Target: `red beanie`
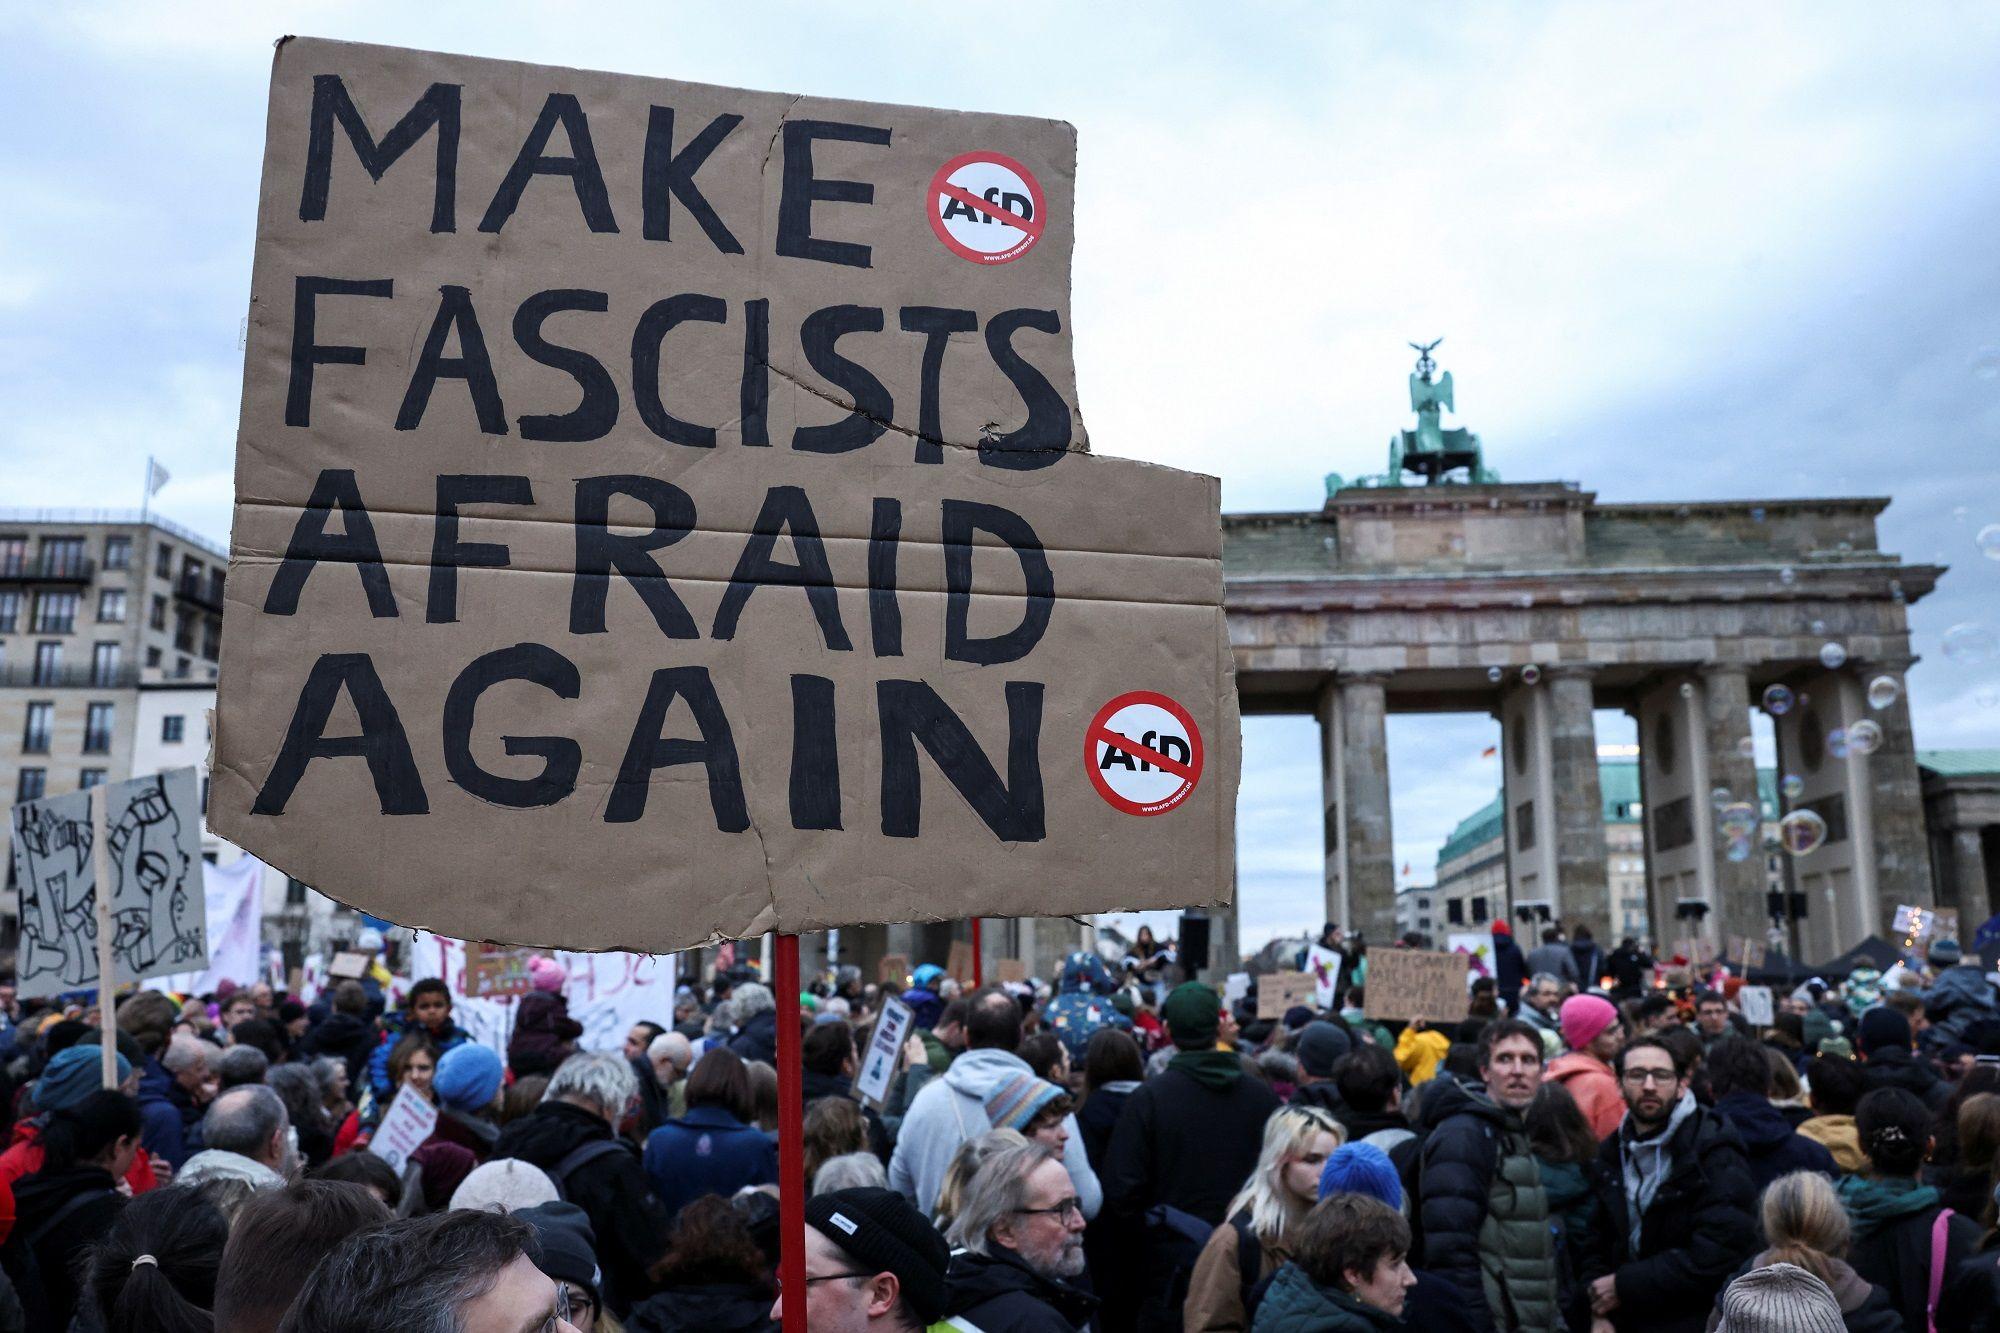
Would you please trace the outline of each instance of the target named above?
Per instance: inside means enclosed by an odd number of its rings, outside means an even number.
[[[1503,919],[1496,919],[1491,925],[1491,935],[1512,935],[1511,926]]]

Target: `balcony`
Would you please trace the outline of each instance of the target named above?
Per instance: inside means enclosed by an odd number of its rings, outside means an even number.
[[[0,667],[0,688],[79,688],[120,689],[136,686],[139,674],[135,669],[123,666],[107,671],[95,669],[89,665],[43,668],[30,664],[17,664]]]
[[[204,576],[184,572],[175,583],[174,594],[177,599],[219,614],[223,611],[224,574],[219,570]]]
[[[0,582],[73,584],[88,585],[95,574],[95,561],[88,557],[75,555],[38,553],[0,555]]]

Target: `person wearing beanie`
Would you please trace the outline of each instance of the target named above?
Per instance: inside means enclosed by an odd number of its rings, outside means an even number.
[[[1601,1141],[1615,1133],[1627,1109],[1611,1062],[1623,1041],[1624,1031],[1616,1009],[1608,1000],[1592,995],[1576,995],[1564,1001],[1559,1009],[1561,1034],[1568,1051],[1550,1063],[1545,1078],[1566,1088],[1589,1123],[1593,1135]]]
[[[554,1183],[544,1171],[529,1163],[515,1159],[505,1158],[486,1162],[470,1172],[451,1195],[448,1206],[452,1209],[479,1209],[507,1213],[517,1212],[555,1201],[560,1197]]]
[[[1885,1004],[1879,1004],[1862,1012],[1857,1025],[1856,1045],[1866,1067],[1868,1089],[1898,1088],[1918,1096],[1934,1111],[1940,1110],[1951,1095],[1951,1086],[1939,1077],[1928,1064],[1917,1059],[1913,1050],[1913,1036],[1909,1019],[1897,1009]]]
[[[1526,956],[1513,937],[1511,928],[1505,919],[1494,919],[1490,930],[1494,955],[1493,966],[1498,998],[1510,1016],[1517,1014],[1520,1006],[1522,985],[1528,974]]]
[[[1937,976],[1924,995],[1924,1014],[1929,1025],[1922,1037],[1927,1048],[1935,1051],[1954,1043],[1967,1041],[1968,1029],[1978,1023],[2000,1017],[2000,1002],[1977,955],[1967,961],[1956,939],[1944,938],[1931,944],[1927,957]]]
[[[1330,1155],[1321,1173],[1317,1195],[1322,1200],[1335,1193],[1361,1193],[1400,1210],[1403,1205],[1404,1194],[1398,1173],[1387,1154],[1373,1144],[1357,1142],[1342,1145]]]
[[[463,1146],[482,1164],[492,1156],[499,1137],[499,1127],[492,1111],[504,1080],[504,1070],[498,1054],[482,1044],[467,1042],[444,1054],[438,1062],[432,1086],[440,1112],[432,1137]]]
[[[1733,1282],[1723,1293],[1717,1333],[1847,1333],[1841,1309],[1828,1285],[1803,1268],[1787,1263],[1777,1263],[1753,1270]]]
[[[15,1217],[13,1187],[18,1181],[41,1170],[45,1162],[41,1133],[51,1111],[74,1108],[92,1093],[101,1089],[101,1050],[98,1045],[67,1047],[51,1060],[33,1090],[35,1115],[14,1123],[12,1141],[0,1158],[0,1242],[5,1242],[12,1230]],[[135,1195],[158,1187],[150,1155],[141,1148],[122,1178]],[[131,1067],[122,1055],[114,1058],[121,1085],[130,1077]]]
[[[816,1333],[899,1333],[912,1328],[926,1328],[942,1319],[947,1304],[950,1249],[943,1236],[902,1195],[885,1188],[859,1187],[818,1194],[806,1202],[807,1325]],[[769,1315],[775,1322],[782,1312],[775,1302]],[[823,1280],[837,1274],[850,1275],[841,1280]]]
[[[1163,1071],[1131,1093],[1111,1137],[1103,1178],[1107,1211],[1128,1235],[1138,1235],[1148,1210],[1163,1204],[1192,1215],[1213,1229],[1224,1221],[1230,1202],[1256,1168],[1266,1123],[1280,1104],[1276,1095],[1260,1077],[1244,1077],[1241,1057],[1229,1049],[1216,1049],[1224,1028],[1220,995],[1202,982],[1186,982],[1172,990],[1161,1010],[1176,1051]],[[1163,1308],[1168,1299],[1159,1282],[1147,1284],[1149,1305]]]
[[[583,1333],[591,1333],[603,1308],[602,1292],[603,1278],[596,1254],[596,1238],[584,1209],[572,1203],[552,1199],[513,1211],[513,1216],[531,1227],[540,1245],[535,1265],[543,1274],[566,1289],[571,1324]]]
[[[1065,1123],[1073,1108],[1073,1100],[1065,1090],[1055,1084],[1029,1074],[1016,1076],[996,1084],[983,1100],[988,1121],[993,1129],[1011,1129],[1032,1140],[1043,1141],[1060,1153],[1067,1141]]]
[[[1317,1106],[1338,1113],[1341,1098],[1332,1083],[1333,1065],[1353,1048],[1353,1040],[1348,1031],[1339,1025],[1322,1019],[1317,1019],[1305,1024],[1294,1041],[1292,1050],[1299,1068],[1298,1083],[1289,1104]]]

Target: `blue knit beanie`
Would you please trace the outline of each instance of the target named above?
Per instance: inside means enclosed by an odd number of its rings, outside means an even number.
[[[447,1109],[462,1111],[477,1111],[486,1107],[500,1090],[503,1079],[503,1067],[499,1056],[489,1048],[475,1042],[465,1041],[448,1052],[438,1061],[433,1087],[441,1105]]]
[[[37,1110],[46,1111],[67,1109],[80,1103],[91,1093],[102,1089],[101,1065],[102,1053],[99,1044],[70,1046],[51,1058],[35,1088],[34,1103]],[[130,1064],[123,1055],[115,1055],[117,1081],[122,1084],[130,1073]]]
[[[1374,1198],[1394,1208],[1402,1206],[1402,1189],[1397,1173],[1388,1156],[1376,1146],[1363,1142],[1341,1145],[1327,1160],[1319,1183],[1319,1196],[1322,1200],[1335,1193],[1358,1193]]]

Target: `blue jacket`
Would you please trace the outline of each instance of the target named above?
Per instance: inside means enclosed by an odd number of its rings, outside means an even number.
[[[368,1066],[368,1084],[377,1103],[385,1104],[392,1090],[389,1080],[388,1062],[396,1044],[416,1026],[413,1019],[405,1015],[388,1028],[370,1056]],[[432,1035],[440,1057],[468,1039],[468,1034],[454,1022],[446,1030],[442,1037]]]
[[[1718,1099],[1715,1109],[1743,1141],[1758,1194],[1780,1176],[1801,1171],[1818,1172],[1831,1180],[1839,1173],[1828,1149],[1814,1140],[1796,1133],[1784,1115],[1766,1099],[1751,1093],[1735,1092]]]
[[[155,1056],[147,1055],[141,1069],[137,1100],[142,1124],[141,1143],[148,1153],[166,1159],[177,1171],[192,1153],[188,1140],[189,1121],[193,1118],[193,1103],[174,1081],[172,1076]]]
[[[744,1124],[719,1106],[690,1107],[685,1114],[658,1127],[647,1139],[643,1161],[645,1171],[670,1217],[694,1199],[710,1193],[728,1198],[744,1187],[778,1182],[777,1147],[761,1130]]]

